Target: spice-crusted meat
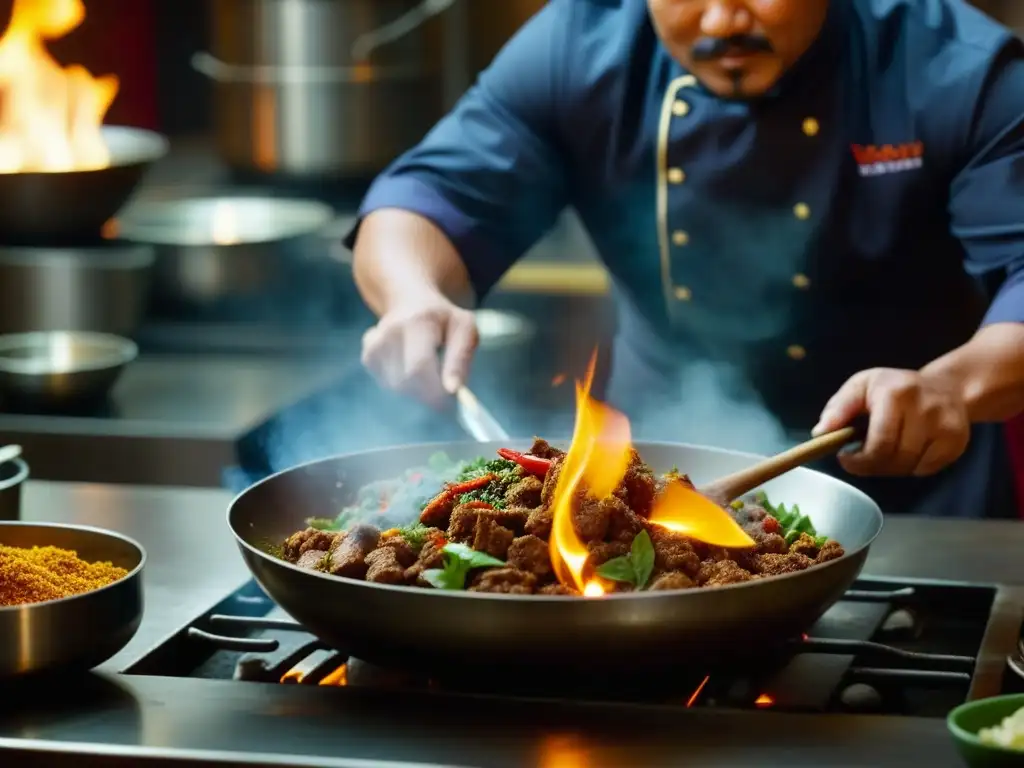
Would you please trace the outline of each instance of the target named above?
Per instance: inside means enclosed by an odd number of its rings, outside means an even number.
[[[540,506],[543,483],[540,479],[532,475],[528,475],[510,486],[505,495],[505,502],[507,506],[534,509]]]
[[[532,594],[536,586],[537,580],[533,574],[513,568],[503,568],[484,571],[474,578],[469,591],[514,594]]]
[[[406,582],[417,584],[421,586],[431,586],[421,578],[423,571],[442,567],[444,562],[443,539],[431,539],[425,543],[419,554],[416,562],[405,571],[404,577]]]
[[[293,563],[297,563],[301,556],[309,551],[320,551],[325,552],[330,550],[336,539],[344,536],[344,534],[319,530],[315,528],[309,527],[290,536],[282,546],[284,558]]]
[[[659,591],[689,589],[696,587],[696,583],[691,577],[684,573],[679,571],[670,571],[655,578],[648,588],[651,591]]]
[[[648,527],[655,553],[655,568],[659,571],[680,571],[690,576],[696,576],[701,564],[701,557],[695,549],[693,541],[683,534],[671,531],[656,525],[649,525]]]
[[[318,566],[323,562],[328,553],[320,550],[307,550],[299,557],[295,564],[299,567],[311,570],[319,570]]]
[[[566,586],[557,579],[566,576],[550,555],[555,496],[567,454],[538,437],[527,454],[502,449],[494,461],[484,458],[456,465],[454,474],[422,508],[419,526],[389,528],[383,534],[370,525],[358,525],[346,534],[309,528],[291,535],[282,545],[281,557],[302,567],[377,583],[440,588],[450,579],[472,591],[514,594],[579,595],[574,584]],[[755,543],[751,548],[728,549],[707,544],[650,522],[649,517],[658,495],[672,482],[694,488],[688,477],[676,471],[657,476],[633,449],[621,481],[607,497],[598,499],[584,483],[575,488],[567,510],[577,542],[588,552],[582,573],[573,575],[584,583],[596,577],[607,592],[660,591],[719,587],[801,571],[845,555],[840,543],[819,537],[796,508],[775,507],[757,493],[724,509]],[[639,562],[653,567],[644,584],[634,584]],[[442,570],[446,579],[423,579],[424,570]],[[487,555],[500,562],[486,566],[468,550]],[[601,574],[597,573],[610,561],[619,560]],[[412,492],[419,496],[420,475]],[[810,532],[796,535],[794,527]]]
[[[522,533],[529,517],[529,511],[519,508],[496,509],[481,502],[470,502],[456,507],[452,513],[447,535],[448,540],[463,543],[469,543],[474,536],[478,519],[482,517],[489,518],[499,525],[509,529],[515,533]]]
[[[553,575],[549,544],[537,536],[531,535],[524,535],[513,540],[507,551],[507,563],[519,570],[531,573],[543,582]]]
[[[398,560],[395,549],[391,547],[380,547],[366,556],[365,561],[368,567],[365,578],[368,582],[397,585],[405,582],[405,569]]]
[[[515,536],[514,532],[496,522],[493,518],[481,515],[477,517],[473,537],[472,548],[477,551],[484,552],[498,559],[504,559]]]
[[[379,540],[380,532],[377,528],[369,525],[358,525],[349,531],[345,537],[331,554],[328,570],[333,575],[357,579],[365,578],[367,571],[366,556],[376,548]]]

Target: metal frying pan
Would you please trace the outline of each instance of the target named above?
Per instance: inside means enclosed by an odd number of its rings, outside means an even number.
[[[110,155],[110,166],[100,169],[50,173],[44,172],[0,173],[0,238],[6,245],[23,244],[32,245],[58,243],[74,238],[97,238],[102,227],[126,202],[150,165],[165,155],[169,146],[167,140],[159,134],[142,129],[116,126],[104,126],[101,131]]]
[[[882,528],[881,509],[861,491],[819,472],[800,468],[764,486],[772,499],[799,504],[820,532],[841,542],[847,553],[844,557],[799,573],[719,588],[613,595],[599,599],[557,596],[524,596],[438,591],[415,587],[394,587],[335,577],[299,568],[265,553],[264,546],[303,528],[308,517],[332,517],[368,482],[398,476],[408,468],[427,465],[428,456],[442,449],[454,460],[493,454],[500,444],[467,442],[413,446],[371,451],[317,461],[270,476],[235,497],[227,517],[246,563],[266,592],[288,613],[328,645],[370,662],[440,671],[474,665],[531,669],[538,666],[613,671],[625,667],[644,667],[698,660],[705,665],[774,653],[779,646],[808,628],[848,589],[861,570],[871,544]],[[710,448],[666,443],[638,443],[635,448],[657,472],[679,466],[699,485],[754,463],[759,457]],[[515,440],[510,447],[525,450],[529,446]]]

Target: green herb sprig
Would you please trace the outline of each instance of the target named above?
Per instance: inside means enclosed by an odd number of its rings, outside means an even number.
[[[464,590],[467,576],[471,570],[484,567],[497,567],[504,566],[505,562],[482,552],[477,551],[464,544],[448,542],[442,549],[444,560],[443,568],[425,570],[422,574],[423,578],[435,588],[449,590]]]
[[[820,548],[828,540],[827,536],[819,535],[809,517],[801,513],[799,505],[794,504],[789,508],[784,504],[773,505],[764,492],[760,492],[755,495],[756,502],[765,508],[767,512],[779,522],[783,530],[783,536],[788,546],[793,543],[805,532],[814,539],[816,546]]]
[[[411,547],[418,549],[424,545],[427,539],[428,533],[431,529],[422,523],[417,522],[410,525],[398,528],[397,532]]]
[[[596,572],[598,576],[609,580],[628,583],[632,584],[637,590],[643,589],[649,580],[654,568],[655,556],[653,544],[647,531],[642,531],[632,541],[629,554],[611,559],[600,566]]]

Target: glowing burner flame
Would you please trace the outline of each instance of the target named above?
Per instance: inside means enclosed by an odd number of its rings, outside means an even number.
[[[573,511],[578,495],[581,491],[598,500],[608,497],[622,483],[633,454],[629,421],[624,415],[590,397],[596,361],[596,354],[591,358],[584,381],[576,384],[577,410],[573,439],[561,464],[555,491],[552,498],[552,530],[550,538],[550,553],[557,577],[564,586],[574,589],[588,597],[600,597],[607,591],[599,579],[583,577],[589,551],[577,535],[573,522]],[[655,501],[650,518],[651,522],[714,546],[733,548],[749,548],[756,545],[727,511],[680,481],[671,481]]]
[[[100,169],[109,166],[109,153],[101,132],[102,122],[118,91],[119,83],[115,76],[94,77],[81,65],[73,65],[63,68],[46,52],[45,41],[61,38],[79,26],[86,16],[83,0],[14,0],[10,23],[0,39],[0,173],[59,172]]]

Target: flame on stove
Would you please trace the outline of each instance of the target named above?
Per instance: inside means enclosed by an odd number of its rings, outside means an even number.
[[[280,677],[280,684],[302,684],[310,674],[316,669],[316,664],[308,661],[295,665]],[[317,684],[318,686],[343,687],[348,684],[347,673],[347,664],[344,663],[323,677]]]
[[[761,708],[765,708],[770,707],[774,705],[775,701],[770,695],[763,693],[756,698],[754,703],[757,707]]]
[[[709,681],[709,676],[705,676],[698,686],[690,696],[686,703],[686,708],[690,708],[694,706]]]
[[[322,679],[319,683],[320,686],[343,687],[348,685],[347,664],[342,664],[337,668]]]
[[[577,737],[570,735],[555,735],[546,738],[541,742],[538,764],[539,768],[586,768],[595,764],[586,748]]]
[[[596,363],[596,351],[590,360],[585,379],[576,383],[577,412],[572,441],[561,465],[555,491],[552,498],[552,530],[550,538],[551,559],[560,582],[590,598],[605,595],[606,589],[599,579],[583,577],[589,551],[574,530],[573,512],[580,491],[585,488],[588,495],[597,499],[607,498],[619,485],[625,476],[633,454],[630,424],[625,415],[590,397]],[[655,501],[650,518],[654,523],[712,545],[733,548],[754,547],[755,543],[725,510],[680,482],[670,482]]]
[[[82,0],[14,0],[10,22],[0,39],[0,173],[61,172],[101,169],[110,165],[109,152],[101,132],[102,122],[119,89],[119,80],[113,75],[95,77],[80,65],[61,66],[46,50],[45,42],[63,37],[80,25],[87,15]]]

